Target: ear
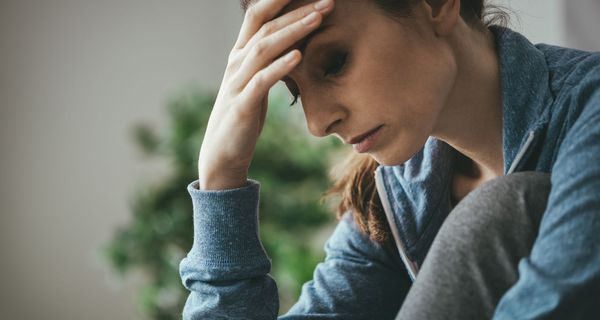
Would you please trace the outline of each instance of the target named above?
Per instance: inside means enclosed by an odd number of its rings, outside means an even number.
[[[434,28],[436,35],[441,36],[446,36],[450,34],[457,24],[457,23],[460,18],[460,0],[426,0],[425,5],[428,10],[428,17]]]

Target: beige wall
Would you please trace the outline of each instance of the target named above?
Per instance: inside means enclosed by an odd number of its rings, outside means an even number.
[[[600,51],[600,19],[598,19],[600,12],[600,1],[596,0],[572,0],[563,4],[563,8],[565,16],[565,41],[567,45],[591,51]]]
[[[132,123],[141,120],[153,123],[159,128],[164,124],[164,102],[180,88],[196,84],[216,86],[220,80],[229,48],[233,42],[241,20],[236,0],[182,0],[170,1],[148,0],[2,0],[0,4],[0,219],[0,319],[142,319],[136,312],[133,293],[137,280],[120,283],[99,260],[98,248],[109,239],[114,228],[128,221],[128,200],[134,187],[159,175],[165,164],[147,161],[136,152],[127,132]],[[521,0],[508,2],[522,14],[521,30],[536,41],[565,43],[562,1]]]
[[[505,6],[512,15],[510,21],[510,27],[522,33],[526,36],[534,43],[540,42],[565,45],[565,38],[564,25],[565,23],[563,5],[568,0],[491,0],[490,2],[501,6]],[[572,2],[581,0],[569,0]]]
[[[86,0],[2,0],[0,4],[0,201],[0,319],[140,319],[134,306],[134,280],[121,283],[99,259],[99,247],[109,239],[114,228],[128,221],[128,200],[135,185],[151,178],[163,165],[145,160],[133,147],[128,131],[134,121],[148,121],[160,127],[163,123],[165,101],[180,88],[196,83],[216,86],[224,68],[228,49],[231,45],[242,17],[240,9],[234,1]]]

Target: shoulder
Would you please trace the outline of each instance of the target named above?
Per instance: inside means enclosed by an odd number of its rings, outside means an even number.
[[[600,52],[588,52],[580,50],[542,44],[535,45],[544,55],[547,63],[550,76],[549,85],[554,101],[551,113],[552,127],[560,127],[562,132],[566,133],[578,125],[586,127],[589,119],[597,119],[600,114]]]
[[[550,86],[555,95],[578,93],[579,94],[592,94],[600,89],[600,52],[589,52],[576,49],[549,45],[545,44],[537,44],[536,47],[544,54],[550,75]]]

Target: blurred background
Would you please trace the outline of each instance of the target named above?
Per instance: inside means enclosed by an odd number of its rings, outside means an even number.
[[[227,54],[234,41],[243,17],[237,1],[193,0],[160,1],[156,0],[0,0],[0,309],[0,319],[174,319],[184,293],[173,270],[190,242],[191,202],[185,186],[196,178],[195,158],[201,141],[202,128],[225,66]],[[320,249],[334,220],[324,207],[314,203],[327,185],[327,158],[317,164],[307,160],[314,154],[336,155],[340,146],[331,140],[316,142],[306,134],[299,106],[292,111],[281,106],[268,116],[295,123],[298,134],[281,135],[279,127],[272,127],[261,147],[262,160],[253,163],[253,176],[265,184],[263,190],[265,218],[261,229],[282,290],[283,309],[296,298],[299,283],[310,277],[312,267],[322,256]],[[599,51],[600,3],[596,0],[507,0],[494,2],[514,10],[511,26],[535,41]],[[268,190],[285,188],[300,195],[281,200],[268,198]],[[285,150],[290,144],[307,152],[283,154],[275,162],[268,162],[273,150]],[[283,215],[276,213],[289,206],[316,212],[311,216]],[[289,97],[281,90],[272,97],[275,105],[287,105]]]

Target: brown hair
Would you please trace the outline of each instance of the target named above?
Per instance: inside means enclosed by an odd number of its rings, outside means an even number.
[[[336,211],[338,219],[348,210],[352,210],[354,220],[360,230],[374,241],[381,243],[385,243],[389,241],[391,232],[376,189],[374,173],[379,164],[370,156],[356,153],[353,150],[344,161],[332,169],[332,176],[335,181],[334,185],[325,193],[325,197],[338,196],[341,198]]]
[[[347,211],[352,210],[354,220],[360,231],[367,235],[372,240],[379,243],[389,245],[391,239],[391,232],[376,189],[374,173],[379,164],[372,157],[352,152],[341,164],[335,167],[332,173],[335,182],[331,188],[325,193],[325,197],[337,196],[341,197],[337,210],[338,219]],[[498,24],[505,25],[508,20],[507,15],[501,7],[488,5],[485,0],[461,0],[461,17],[471,26],[477,28],[487,27],[492,24]],[[395,18],[409,17],[414,6],[422,0],[371,0],[385,13]],[[259,0],[240,0],[242,8],[245,12],[250,5]],[[441,0],[425,0],[433,6],[440,5]]]

